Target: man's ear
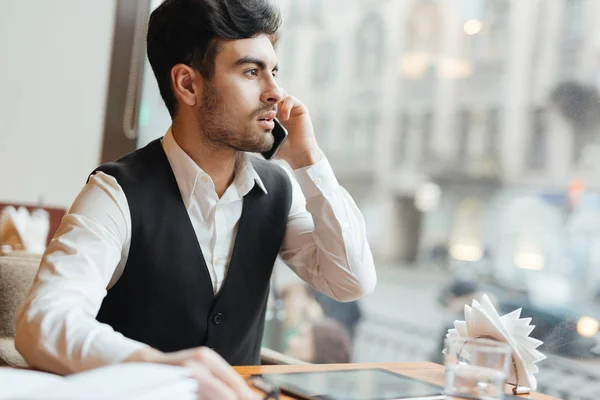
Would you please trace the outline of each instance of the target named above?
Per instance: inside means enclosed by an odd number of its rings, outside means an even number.
[[[180,102],[189,106],[195,106],[197,102],[196,94],[201,92],[201,88],[197,86],[201,83],[201,78],[199,73],[188,65],[182,64],[177,64],[171,68],[171,80],[175,96]]]

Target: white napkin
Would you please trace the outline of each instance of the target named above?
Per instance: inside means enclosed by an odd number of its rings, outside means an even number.
[[[513,357],[518,375],[518,386],[527,387],[534,391],[537,387],[537,382],[534,374],[539,371],[536,363],[547,357],[536,349],[544,342],[528,336],[536,326],[530,324],[532,318],[520,318],[521,308],[510,313],[500,316],[487,296],[483,295],[480,303],[473,299],[471,306],[465,304],[465,321],[458,320],[454,322],[454,329],[449,329],[446,337],[452,339],[487,336],[511,345],[513,349]],[[512,384],[517,384],[514,368],[511,364],[508,382]]]
[[[0,244],[9,245],[15,250],[22,250],[36,254],[41,254],[45,251],[47,237],[49,230],[49,215],[47,211],[41,209],[35,210],[30,214],[26,208],[22,207],[16,208],[9,206],[3,209],[0,215]]]

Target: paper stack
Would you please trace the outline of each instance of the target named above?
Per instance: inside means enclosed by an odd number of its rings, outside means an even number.
[[[192,400],[197,398],[198,384],[186,368],[174,366],[145,363],[123,363],[100,368],[65,377],[41,372],[6,368],[0,368],[0,400],[8,399],[49,400],[101,400],[116,399],[139,400],[168,400],[173,399]]]

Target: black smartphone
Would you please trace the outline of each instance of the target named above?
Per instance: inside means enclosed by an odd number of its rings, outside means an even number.
[[[275,117],[274,122],[274,127],[272,131],[274,138],[274,142],[272,148],[269,150],[261,153],[264,158],[268,160],[272,159],[276,155],[278,151],[281,147],[288,135],[287,131]]]

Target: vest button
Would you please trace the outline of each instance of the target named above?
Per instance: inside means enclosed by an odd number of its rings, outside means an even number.
[[[222,321],[224,317],[222,313],[217,313],[213,318],[213,323],[217,325],[219,325]]]

